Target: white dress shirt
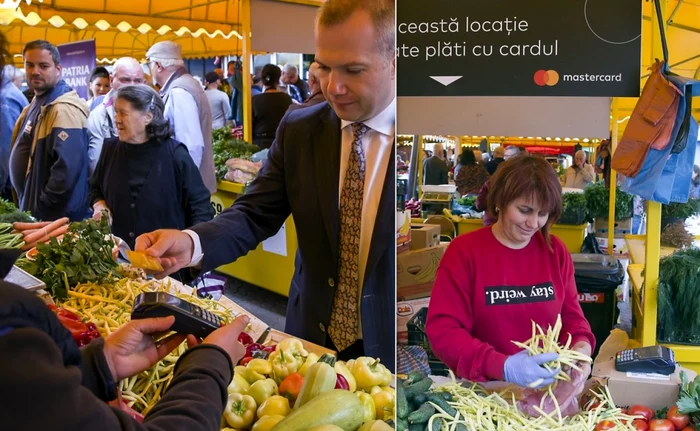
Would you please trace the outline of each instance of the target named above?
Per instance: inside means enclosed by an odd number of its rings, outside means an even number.
[[[395,112],[396,100],[395,99],[379,114],[363,123],[370,129],[362,138],[362,143],[365,156],[365,176],[359,257],[359,265],[358,314],[360,309],[365,271],[375,224],[387,171],[391,163],[391,152],[394,146],[395,130]],[[342,120],[341,125],[342,132],[341,143],[341,152],[339,182],[339,197],[342,192],[343,184],[348,166],[353,140],[352,122]],[[203,257],[201,242],[196,232],[189,230],[184,230],[192,238],[194,245],[193,257],[189,266],[195,266],[199,264]],[[361,319],[358,319],[358,338],[362,338]]]
[[[111,90],[97,106],[90,112],[87,123],[88,136],[89,140],[88,156],[89,162],[89,177],[92,177],[99,160],[104,140],[117,136],[117,132],[114,117],[113,97],[116,91]]]
[[[204,139],[199,120],[198,107],[194,98],[190,93],[183,89],[179,88],[168,89],[167,99],[164,110],[164,115],[169,121],[173,130],[174,138],[185,145],[188,149],[190,155],[198,169],[201,165],[204,148]],[[172,79],[172,74],[164,86],[167,86],[168,81]]]

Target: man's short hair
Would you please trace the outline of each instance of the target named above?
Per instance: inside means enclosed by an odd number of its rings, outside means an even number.
[[[495,148],[493,152],[493,156],[496,158],[503,158],[503,157],[505,154],[505,149],[503,146],[499,146]]]
[[[60,65],[61,60],[59,51],[54,45],[49,42],[45,40],[35,40],[25,45],[23,52],[23,57],[27,51],[36,49],[45,50],[49,51],[55,66]]]
[[[317,25],[326,27],[340,24],[344,22],[356,11],[362,10],[368,13],[371,17],[377,37],[376,39],[378,49],[383,53],[393,58],[395,50],[395,2],[390,0],[327,0],[320,8],[317,14]]]
[[[284,66],[283,70],[285,74],[291,74],[294,76],[298,75],[298,70],[296,66],[288,63]]]

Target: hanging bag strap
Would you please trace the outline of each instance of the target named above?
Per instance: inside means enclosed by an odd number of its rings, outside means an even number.
[[[668,47],[665,29],[664,22],[664,18],[662,13],[661,8],[660,0],[651,0],[654,2],[660,34],[664,59],[663,73],[666,74],[670,73],[669,60]]]

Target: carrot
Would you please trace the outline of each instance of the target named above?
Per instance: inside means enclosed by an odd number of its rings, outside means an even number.
[[[25,246],[20,249],[23,251],[29,250],[34,247],[39,243],[45,242],[51,238],[63,236],[64,234],[68,232],[70,225],[66,224],[52,231],[46,236],[42,237],[38,240],[31,243],[26,242]]]
[[[23,234],[25,236],[26,236],[32,233],[38,232],[41,229],[30,229],[26,230],[17,232]]]
[[[51,222],[40,222],[32,223],[20,222],[17,222],[13,223],[13,228],[18,231],[22,231],[34,229],[35,230],[48,226]]]
[[[66,216],[53,222],[42,228],[37,232],[26,235],[24,239],[26,243],[32,243],[41,239],[49,235],[54,230],[65,225],[70,221]]]

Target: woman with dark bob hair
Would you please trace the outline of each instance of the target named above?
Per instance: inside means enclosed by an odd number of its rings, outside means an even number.
[[[261,74],[261,78],[263,86],[263,93],[253,96],[252,101],[253,131],[253,144],[262,149],[269,148],[273,143],[277,129],[284,115],[291,104],[293,103],[291,97],[286,93],[278,90],[278,85],[282,74],[281,69],[277,66],[272,64],[268,64],[263,67]]]
[[[113,234],[124,240],[133,250],[136,239],[139,235],[159,229],[185,229],[201,222],[211,220],[214,215],[210,202],[210,193],[204,185],[198,169],[191,158],[185,145],[174,140],[168,120],[163,116],[164,104],[159,95],[147,85],[129,85],[119,89],[114,97],[115,123],[118,133],[118,137],[105,140],[102,152],[91,182],[90,202],[94,211],[94,218],[100,219],[103,211],[107,211],[111,221]]]
[[[432,348],[436,355],[460,377],[473,381],[506,381],[520,386],[534,388],[552,384],[558,370],[547,371],[542,365],[557,358],[557,354],[549,353],[533,356],[517,347],[512,341],[525,342],[531,337],[531,320],[544,328],[554,325],[561,314],[562,326],[559,342],[565,345],[570,333],[572,349],[590,356],[595,346],[595,339],[579,304],[572,259],[563,242],[549,233],[562,211],[561,187],[554,169],[543,159],[523,155],[502,163],[491,178],[487,210],[497,221],[491,226],[457,237],[449,246],[440,263],[429,306],[426,330]],[[581,364],[582,373],[587,376],[591,365]]]
[[[468,148],[464,148],[461,153],[458,168],[460,169],[455,169],[455,183],[458,191],[462,196],[470,194],[477,194],[489,177],[488,171],[482,164],[478,163],[473,150]]]

